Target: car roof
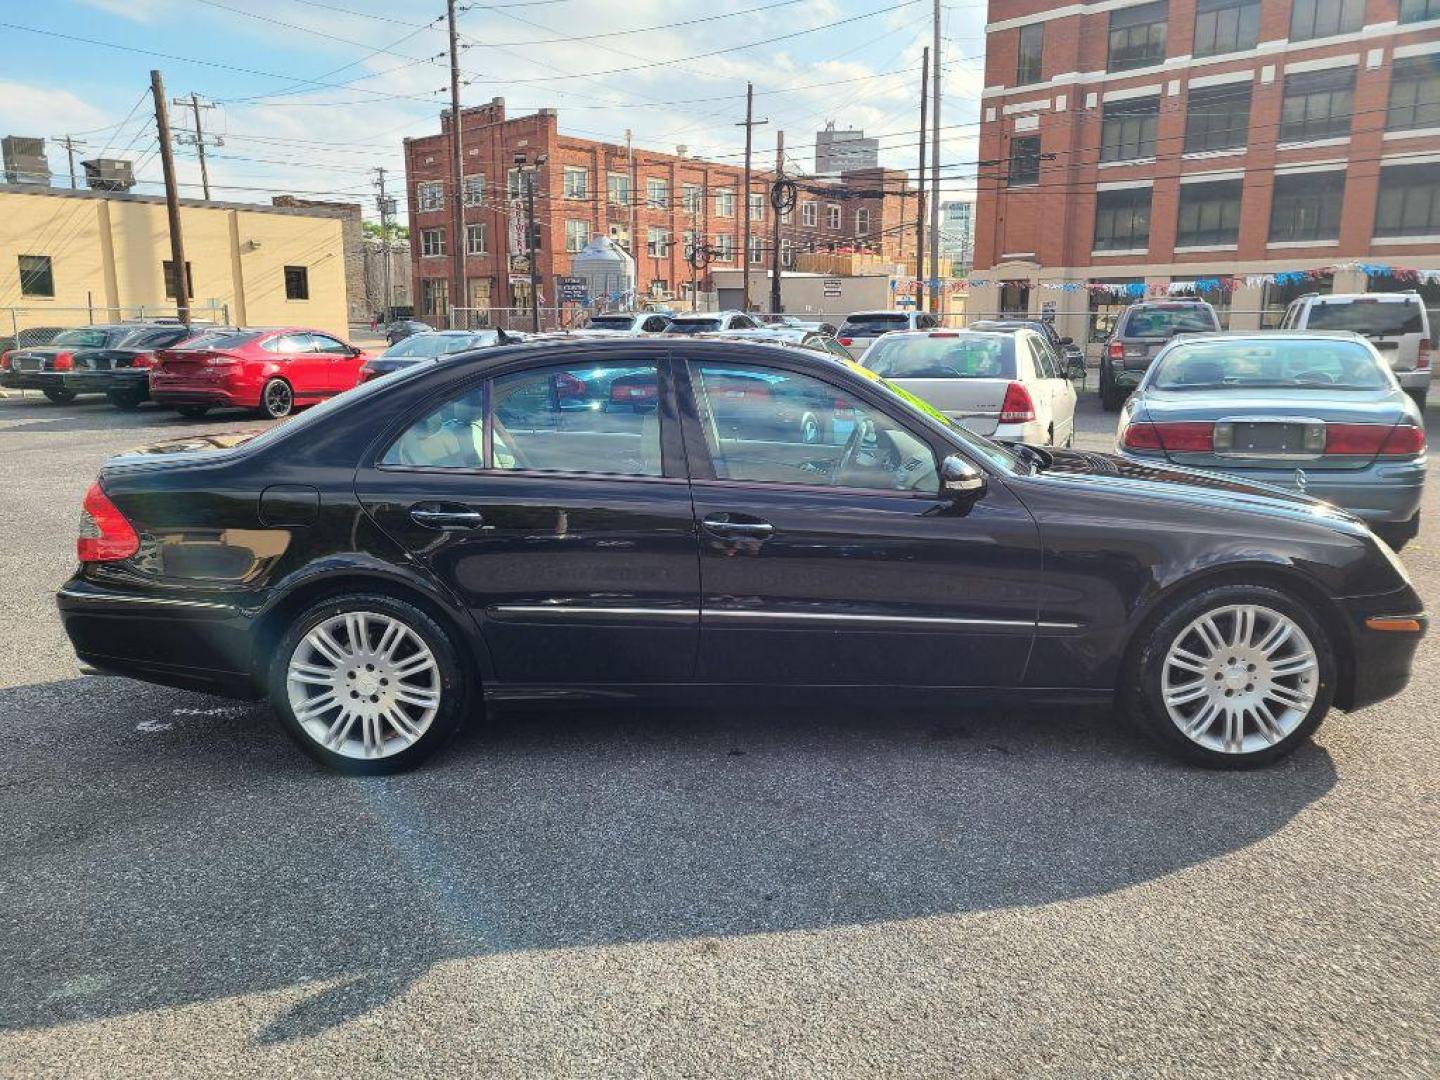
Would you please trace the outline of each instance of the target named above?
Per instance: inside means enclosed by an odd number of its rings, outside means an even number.
[[[907,316],[918,313],[903,309],[869,309],[849,313],[845,318],[852,318],[858,316],[881,315],[898,315]]]
[[[1372,302],[1414,302],[1420,299],[1418,292],[1410,291],[1393,293],[1317,294],[1300,298],[1316,303],[1325,304],[1340,302],[1348,303],[1357,301]]]
[[[1009,338],[1017,332],[1035,332],[1028,327],[1016,327],[1011,330],[977,330],[967,327],[965,328],[939,328],[898,331],[884,335],[885,340],[896,339],[930,337],[948,338],[965,335],[981,337]]]
[[[735,309],[725,309],[712,312],[681,312],[668,317],[675,321],[694,319],[712,319],[720,317],[749,314]]]

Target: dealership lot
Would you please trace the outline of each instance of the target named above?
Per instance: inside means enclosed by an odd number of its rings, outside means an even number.
[[[77,680],[51,595],[70,570],[79,499],[107,454],[173,435],[257,426],[245,417],[193,423],[145,408],[134,414],[30,398],[0,401],[0,538],[6,571],[0,709],[7,745],[0,799],[0,950],[10,974],[0,985],[0,1071],[175,1074],[233,1070],[276,1072],[809,1076],[846,1072],[1161,1075],[1195,1065],[1233,1074],[1424,1075],[1440,1067],[1437,855],[1434,706],[1440,674],[1430,643],[1406,695],[1352,716],[1332,715],[1314,746],[1262,773],[1212,774],[1179,767],[1098,712],[950,713],[898,703],[716,702],[712,708],[508,710],[417,774],[365,782],[322,773],[299,756],[258,707],[109,679]],[[1440,523],[1433,484],[1424,511],[1432,525],[1404,555],[1422,596],[1440,595],[1432,532]],[[1082,405],[1080,446],[1108,449],[1114,425],[1090,393]]]

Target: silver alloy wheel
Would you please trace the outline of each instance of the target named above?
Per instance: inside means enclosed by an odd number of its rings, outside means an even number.
[[[293,394],[287,383],[277,379],[271,381],[265,388],[265,409],[270,416],[278,418],[288,415],[293,406]]]
[[[1319,684],[1319,666],[1314,647],[1300,626],[1286,615],[1261,605],[1241,604],[1216,608],[1196,618],[1172,642],[1164,660],[1161,694],[1170,719],[1185,736],[1202,747],[1224,754],[1243,754],[1265,749],[1283,740],[1302,723],[1314,704]]]
[[[313,627],[296,646],[288,663],[286,683],[289,705],[301,729],[320,746],[345,757],[371,759],[393,756],[420,741],[437,715],[441,701],[441,678],[437,661],[427,644],[405,623],[389,615],[360,611],[332,616]]]

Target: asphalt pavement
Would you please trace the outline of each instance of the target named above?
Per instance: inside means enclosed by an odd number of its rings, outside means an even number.
[[[79,500],[106,455],[175,434],[260,426],[242,416],[187,422],[168,413],[0,399],[0,765],[0,1076],[395,1075],[537,1076],[1432,1076],[1440,1071],[1440,775],[1435,766],[1440,667],[1431,641],[1404,696],[1352,715],[1332,714],[1313,744],[1271,770],[1227,775],[1181,767],[1126,731],[1104,710],[972,712],[891,704],[712,701],[689,707],[512,709],[488,718],[427,768],[395,779],[348,779],[321,772],[289,745],[264,708],[114,679],[77,679],[52,596],[71,569]],[[1427,529],[1403,557],[1431,604],[1440,592],[1438,485],[1431,485]],[[1081,446],[1109,448],[1114,429],[1091,395],[1083,403]]]

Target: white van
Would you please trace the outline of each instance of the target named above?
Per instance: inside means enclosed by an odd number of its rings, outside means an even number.
[[[1366,337],[1389,363],[1402,386],[1423,408],[1427,396],[1432,374],[1433,343],[1428,315],[1422,298],[1414,291],[1393,293],[1339,294],[1306,294],[1291,303],[1280,326],[1282,330],[1350,331]]]

